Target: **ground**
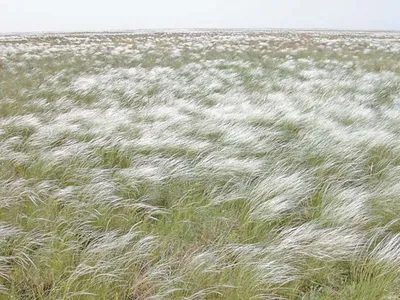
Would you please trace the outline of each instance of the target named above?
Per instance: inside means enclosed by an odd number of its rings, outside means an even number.
[[[0,299],[360,299],[400,299],[400,32],[343,32],[262,30],[254,31],[198,31],[175,32],[85,33],[0,36]]]

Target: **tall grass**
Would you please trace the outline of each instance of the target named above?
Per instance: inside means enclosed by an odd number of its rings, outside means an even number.
[[[0,36],[0,299],[365,299],[397,299],[400,294],[400,197],[400,112],[400,40],[397,33],[288,32],[277,31],[207,31],[174,33],[68,34],[28,36]]]

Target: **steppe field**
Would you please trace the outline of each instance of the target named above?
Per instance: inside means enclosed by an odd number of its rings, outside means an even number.
[[[400,300],[400,32],[376,32],[247,30],[206,31],[188,31],[1,35],[0,40],[0,299],[38,300],[85,299],[117,300],[224,299],[228,300],[267,299]]]

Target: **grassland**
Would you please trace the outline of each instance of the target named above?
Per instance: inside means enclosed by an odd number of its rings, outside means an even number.
[[[187,299],[388,299],[400,299],[400,33],[291,31],[194,31],[125,33],[13,35],[0,36],[0,299]]]

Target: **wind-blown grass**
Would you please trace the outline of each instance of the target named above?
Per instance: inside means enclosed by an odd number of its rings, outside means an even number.
[[[154,32],[101,34],[13,35],[0,36],[0,299],[365,299],[398,299],[400,291],[400,41],[398,33],[249,31],[195,31],[191,32]]]

